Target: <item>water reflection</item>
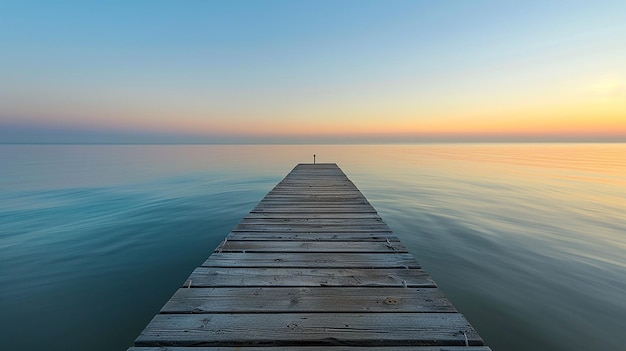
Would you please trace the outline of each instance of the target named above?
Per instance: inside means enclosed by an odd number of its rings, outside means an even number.
[[[104,349],[124,349],[196,265],[203,261],[224,236],[297,162],[311,162],[314,153],[318,162],[337,162],[363,192],[455,304],[495,350],[527,350],[620,349],[626,340],[620,328],[626,312],[626,225],[623,212],[626,195],[626,144],[428,144],[422,145],[284,145],[90,146],[0,146],[0,268],[0,294],[2,349],[73,349],[88,342]],[[47,330],[35,339],[32,330]]]

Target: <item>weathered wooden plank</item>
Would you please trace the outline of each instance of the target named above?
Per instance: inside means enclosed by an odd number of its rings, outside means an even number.
[[[391,229],[384,226],[354,226],[350,227],[336,226],[295,226],[283,225],[285,226],[277,225],[270,226],[258,225],[238,225],[231,231],[236,232],[240,231],[251,232],[280,232],[303,233],[318,233],[322,232],[331,233],[358,233],[373,232],[377,233],[386,232],[391,232]]]
[[[316,172],[312,172],[308,170],[299,175],[295,172],[293,173],[288,177],[283,178],[279,183],[290,182],[306,181],[318,179],[327,179],[327,178],[331,181],[336,182],[349,181],[346,175],[342,173],[335,172],[330,175],[321,176]]]
[[[254,208],[279,208],[283,207],[288,208],[309,208],[318,209],[327,207],[334,209],[354,209],[358,213],[365,210],[366,211],[375,210],[369,203],[365,201],[349,203],[350,202],[327,203],[321,202],[317,202],[279,203],[267,203],[262,201]]]
[[[350,195],[355,196],[359,194],[358,190],[350,191],[352,190],[334,191],[329,190],[327,191],[317,190],[308,188],[306,189],[289,189],[277,190],[273,190],[268,194],[275,195],[305,195],[314,194],[324,196],[330,196],[343,195],[341,196]]]
[[[260,218],[245,218],[239,223],[243,225],[283,225],[304,226],[302,225],[311,226],[321,225],[334,226],[364,226],[381,225],[386,227],[386,224],[379,218]]]
[[[356,198],[344,199],[334,199],[322,198],[318,199],[310,198],[303,199],[295,198],[284,199],[276,198],[267,198],[259,202],[258,206],[280,206],[295,205],[303,207],[319,207],[320,205],[333,207],[336,206],[345,206],[349,205],[354,206],[367,205],[372,206],[365,200]]]
[[[350,253],[330,254],[308,253],[234,253],[224,252],[222,253],[214,253],[201,265],[207,267],[262,267],[266,268],[275,267],[320,268],[402,268],[406,267],[413,268],[419,268],[419,264],[411,254],[403,253]]]
[[[327,191],[339,192],[344,190],[347,191],[358,192],[358,188],[353,184],[349,180],[341,182],[335,182],[331,180],[322,180],[318,182],[310,181],[303,181],[298,183],[294,182],[281,183],[276,186],[272,191],[276,190],[289,189],[307,190],[308,189],[312,190]]]
[[[294,197],[308,197],[349,198],[364,198],[363,194],[356,188],[350,188],[346,187],[343,189],[337,189],[337,187],[330,188],[314,187],[310,187],[277,187],[268,192],[267,196],[274,197],[283,197],[287,198]]]
[[[330,171],[337,172],[343,174],[343,173],[339,167],[337,167],[336,163],[316,163],[301,163],[295,168],[290,173],[296,173],[300,171],[305,170],[309,171],[309,168],[313,172],[318,172],[320,173],[327,169]]]
[[[285,184],[294,184],[306,186],[310,184],[324,185],[327,184],[345,184],[351,186],[355,186],[345,175],[333,174],[322,175],[316,174],[310,174],[310,172],[305,172],[302,174],[291,174],[286,177],[275,186],[280,187],[285,186]]]
[[[310,187],[324,189],[338,189],[345,188],[356,189],[356,186],[350,181],[347,178],[343,180],[335,180],[331,178],[326,177],[321,179],[302,179],[296,180],[294,179],[280,182],[275,188],[290,188]]]
[[[321,175],[311,174],[311,172],[305,172],[305,174],[299,176],[296,174],[292,174],[284,179],[278,183],[279,186],[283,184],[290,183],[302,183],[323,182],[323,184],[329,184],[339,183],[346,184],[344,183],[352,184],[348,178],[344,175],[335,174],[331,174],[322,176]]]
[[[342,200],[338,199],[333,201],[325,200],[327,201],[313,200],[301,200],[297,199],[291,200],[266,200],[259,202],[258,206],[270,207],[273,206],[288,206],[311,207],[319,207],[323,206],[328,207],[338,207],[355,206],[353,207],[371,206],[369,203],[363,200],[356,199],[352,200]]]
[[[326,219],[380,219],[381,217],[376,213],[313,213],[309,214],[295,213],[249,213],[244,220],[255,219]]]
[[[333,184],[337,183],[342,184],[348,184],[353,186],[352,182],[343,174],[328,174],[324,175],[312,173],[308,171],[301,174],[292,173],[286,177],[280,182],[276,185],[279,187],[285,184],[297,183],[296,184],[302,183],[306,184],[315,183],[326,184],[330,183]]]
[[[334,177],[319,177],[321,178],[312,179],[306,180],[308,179],[289,180],[278,183],[275,189],[286,188],[309,188],[332,189],[332,190],[339,189],[356,189],[356,187],[351,181],[346,178],[338,180],[335,180]]]
[[[325,191],[340,192],[343,190],[350,192],[359,192],[358,188],[349,180],[341,181],[337,182],[332,180],[329,176],[328,179],[321,179],[318,181],[285,182],[280,183],[273,188],[270,192],[275,191],[294,189],[301,190],[314,190]]]
[[[313,177],[321,178],[326,177],[331,177],[334,179],[346,178],[346,175],[335,165],[334,170],[330,166],[326,169],[322,166],[315,165],[310,167],[304,166],[299,166],[291,171],[285,179],[293,179]]]
[[[289,346],[310,345],[390,346],[407,345],[465,345],[466,339],[470,345],[480,346],[484,343],[470,324],[459,313],[378,313],[374,314],[350,313],[286,313],[269,315],[249,314],[161,314],[156,316],[135,341],[136,346],[230,346],[281,345]]]
[[[345,189],[346,190],[353,191],[358,189],[353,183],[348,180],[336,181],[333,180],[332,177],[326,177],[326,179],[308,180],[294,181],[282,182],[277,185],[273,190],[287,189],[319,189],[323,191],[325,190],[336,191]]]
[[[264,225],[269,226],[273,225],[314,226],[329,226],[329,225],[346,227],[347,226],[370,226],[375,225],[387,227],[380,218],[263,218],[259,219],[255,218],[249,218],[245,217],[240,223],[242,225]]]
[[[332,169],[325,170],[322,168],[316,168],[314,167],[309,169],[297,169],[289,173],[290,176],[283,179],[283,181],[292,181],[302,179],[311,179],[320,178],[331,177],[332,180],[338,181],[342,179],[347,179],[346,175],[339,169],[335,168],[334,170]]]
[[[379,252],[383,253],[396,252],[406,253],[408,249],[398,242],[387,242],[383,241],[375,242],[374,241],[366,242],[351,241],[337,242],[301,241],[287,241],[283,242],[259,241],[238,241],[228,240],[220,245],[215,251],[228,252],[244,252],[248,253],[259,252],[281,252],[300,253],[304,252],[331,253],[359,252],[363,253],[372,252]]]
[[[290,180],[302,178],[308,179],[308,177],[319,177],[317,178],[332,176],[332,179],[336,179],[347,178],[344,172],[338,167],[335,164],[333,169],[331,165],[328,168],[315,166],[309,167],[304,166],[302,167],[297,166],[289,173],[289,177],[284,178],[284,180]]]
[[[391,312],[414,313],[457,312],[454,308],[438,289],[430,288],[373,288],[351,287],[317,287],[287,288],[282,287],[234,288],[180,288],[161,310],[162,313],[297,313],[323,312],[327,313],[354,312]]]
[[[343,207],[301,207],[297,208],[286,206],[271,206],[273,207],[254,208],[251,213],[300,213],[315,213],[319,214],[330,213],[378,213],[374,209],[369,207],[365,208]]]
[[[325,215],[326,214],[370,214],[377,215],[376,210],[371,206],[364,204],[348,206],[326,206],[322,204],[312,205],[314,204],[309,204],[301,206],[290,206],[285,204],[268,206],[265,203],[256,207],[251,210],[251,214],[268,214],[272,215],[275,213],[300,214],[306,215],[311,214]]]
[[[276,201],[280,200],[289,201],[297,200],[304,201],[335,201],[339,200],[346,201],[367,201],[367,199],[361,194],[357,192],[351,192],[329,193],[328,194],[312,191],[306,192],[296,189],[294,189],[288,192],[286,191],[279,193],[268,193],[266,198],[262,199],[270,201],[272,200]]]
[[[292,174],[277,184],[276,188],[277,187],[285,186],[285,184],[293,184],[302,185],[306,186],[312,184],[321,185],[336,184],[354,186],[352,182],[344,175],[333,174],[321,175],[313,175],[307,176],[306,174],[298,175]]]
[[[281,347],[271,346],[239,347],[173,347],[163,346],[161,347],[131,347],[127,351],[267,351],[271,350],[292,351],[327,351],[329,346],[301,346],[293,347],[285,346]],[[363,347],[341,346],[333,346],[331,351],[353,351],[357,350],[380,351],[492,351],[489,347],[485,346],[404,346],[368,347],[364,349]]]
[[[357,187],[347,178],[330,175],[328,176],[319,177],[311,178],[306,178],[302,177],[297,179],[287,179],[278,183],[274,189],[287,188],[306,188],[310,187],[329,188],[336,188],[341,189],[346,188],[350,189],[354,189]]]
[[[322,197],[318,198],[310,197],[297,197],[293,196],[287,197],[277,196],[274,196],[263,199],[260,203],[267,205],[279,205],[283,202],[290,203],[313,204],[326,204],[330,206],[340,204],[354,204],[365,203],[365,201],[356,197],[336,198]]]
[[[371,204],[364,200],[356,200],[331,202],[313,201],[302,201],[296,199],[292,201],[287,200],[281,201],[268,201],[262,200],[256,207],[273,207],[277,206],[284,207],[289,206],[312,207],[320,207],[324,206],[333,207],[353,207],[359,209],[369,207],[373,208]]]
[[[297,203],[283,202],[271,203],[261,202],[253,209],[258,210],[266,208],[268,209],[283,208],[289,208],[296,209],[309,208],[318,210],[331,209],[347,209],[352,210],[356,213],[361,213],[361,211],[370,212],[375,209],[369,204],[364,202],[360,203],[347,203],[343,202],[334,204],[333,203],[315,202],[309,202],[305,203],[301,202]]]
[[[295,195],[308,195],[306,194],[314,195],[335,194],[340,196],[353,195],[362,195],[358,189],[353,184],[347,183],[343,185],[328,186],[320,184],[283,185],[278,185],[267,193],[270,194],[279,195],[282,193],[292,193]]]
[[[227,237],[228,240],[266,240],[277,241],[281,240],[285,241],[289,241],[293,240],[298,241],[384,241],[388,240],[393,242],[400,240],[390,232],[346,232],[342,233],[332,232],[304,233],[282,232],[256,232],[238,231],[236,232],[231,232]]]
[[[346,196],[342,197],[336,196],[321,196],[317,197],[309,196],[308,197],[302,196],[299,197],[286,195],[282,196],[276,195],[265,197],[261,202],[263,203],[276,204],[281,202],[290,203],[327,203],[331,204],[342,203],[357,203],[366,202],[365,198],[360,198],[356,196]]]
[[[317,188],[321,190],[329,190],[334,191],[346,189],[347,190],[353,191],[358,188],[349,180],[345,179],[337,181],[330,177],[321,177],[316,179],[308,180],[303,179],[299,180],[292,180],[279,183],[271,190],[292,189],[299,188],[297,189]]]
[[[359,236],[366,237],[389,237],[393,236],[393,232],[391,230],[373,231],[364,230],[366,231],[346,230],[319,231],[313,231],[303,232],[278,230],[270,232],[266,231],[244,230],[237,230],[234,228],[231,234],[236,234],[240,233],[249,234],[256,234],[260,235],[259,238],[263,235],[274,235],[272,234],[285,235],[300,236],[312,238],[320,238],[320,240],[331,240],[340,239],[344,241],[349,240],[350,237],[354,236],[359,237]]]
[[[273,286],[296,287],[336,286],[353,287],[410,287],[427,288],[436,287],[436,284],[428,274],[420,269],[395,268],[391,269],[364,269],[300,268],[234,268],[198,267],[184,283],[182,287],[250,287]]]

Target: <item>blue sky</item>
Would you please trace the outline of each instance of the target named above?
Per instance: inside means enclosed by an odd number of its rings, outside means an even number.
[[[0,17],[0,126],[20,133],[10,133],[11,141],[33,141],[27,130],[47,131],[48,140],[59,130],[56,142],[88,130],[101,141],[107,133],[160,136],[170,133],[178,138],[257,140],[371,138],[394,140],[463,136],[477,136],[552,135],[596,137],[626,135],[626,123],[622,117],[626,110],[626,2],[622,1],[272,1],[216,1],[48,2],[2,2]],[[10,138],[0,131],[0,138]]]

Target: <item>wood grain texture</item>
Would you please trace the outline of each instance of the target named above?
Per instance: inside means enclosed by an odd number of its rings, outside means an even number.
[[[285,268],[289,267],[298,268],[361,268],[365,269],[378,268],[419,268],[419,265],[413,256],[407,253],[350,253],[330,254],[308,253],[235,253],[225,252],[219,253],[215,252],[201,265],[205,267],[248,267],[271,268]]]
[[[269,215],[269,218],[275,217],[282,218],[287,218],[285,217],[275,215],[275,213],[298,214],[306,213],[306,218],[314,218],[308,215],[316,215],[325,216],[340,215],[344,214],[344,218],[349,219],[358,218],[351,215],[370,215],[373,217],[378,215],[377,211],[366,204],[339,205],[325,204],[310,204],[294,205],[286,203],[282,203],[279,205],[265,206],[265,205],[256,207],[251,210],[251,214]]]
[[[408,253],[407,249],[399,242],[390,242],[380,241],[376,242],[370,241],[355,241],[333,242],[307,241],[288,241],[269,243],[265,241],[237,241],[229,240],[219,246],[216,251],[229,252],[264,253],[270,252],[299,253],[372,253]]]
[[[255,214],[259,213],[262,214],[270,214],[272,215],[276,213],[299,214],[307,214],[304,218],[309,218],[308,214],[364,214],[379,214],[374,209],[367,207],[363,207],[359,208],[354,206],[308,206],[304,207],[300,206],[283,205],[279,206],[265,207],[260,207],[252,209],[251,213]]]
[[[392,232],[346,232],[342,233],[336,232],[299,233],[287,232],[258,232],[238,231],[232,232],[227,236],[228,240],[250,240],[273,241],[288,241],[292,240],[299,241],[387,241],[400,241]],[[272,245],[270,242],[268,245]]]
[[[411,345],[455,345],[460,346],[465,345],[466,336],[470,345],[480,346],[484,343],[470,324],[459,313],[417,313],[298,313],[258,314],[157,314],[136,340],[136,346],[244,346],[267,345],[286,346],[313,345],[388,346]]]
[[[238,286],[245,287],[272,286],[303,287],[327,287],[331,286],[382,287],[436,287],[435,283],[427,273],[420,269],[357,269],[307,268],[233,268],[197,267],[183,285],[185,287],[234,287]]]
[[[354,226],[358,227],[363,226],[369,226],[376,225],[385,228],[389,228],[382,221],[382,219],[372,217],[370,218],[263,218],[259,219],[255,218],[245,218],[239,223],[242,225],[264,225],[268,226],[275,225],[304,226],[340,226],[344,227],[349,226]]]
[[[348,213],[350,214],[342,213],[315,213],[304,215],[300,213],[282,213],[278,214],[272,213],[251,213],[245,217],[244,220],[261,219],[332,219],[382,219],[377,213]]]
[[[246,231],[269,232],[347,232],[381,232],[385,231],[389,232],[391,231],[385,224],[359,225],[302,225],[260,224],[238,224],[232,231]]]
[[[271,350],[292,351],[325,351],[330,348],[327,346],[310,346],[284,347],[268,346],[246,347],[173,347],[164,346],[160,347],[131,347],[127,351],[267,351]],[[492,351],[489,347],[485,346],[399,346],[375,347],[368,347],[364,350],[372,351]],[[357,347],[349,346],[333,346],[331,351],[350,351],[363,350],[362,346]]]
[[[287,287],[262,287],[252,288],[240,287],[228,288],[200,288],[196,289],[180,288],[161,310],[161,313],[290,313],[297,313],[388,312],[414,313],[457,312],[454,308],[438,289],[422,288],[373,288],[351,287],[305,287],[299,288]]]

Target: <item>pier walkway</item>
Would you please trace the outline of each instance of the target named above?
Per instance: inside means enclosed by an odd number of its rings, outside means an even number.
[[[367,200],[336,164],[299,164],[238,224],[207,260],[195,270],[138,337],[130,351],[170,350],[174,351],[247,350],[348,350],[489,351],[475,330],[441,293],[434,282],[383,221]]]

